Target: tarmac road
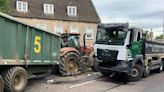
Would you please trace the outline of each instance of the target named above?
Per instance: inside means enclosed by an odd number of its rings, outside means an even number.
[[[164,72],[161,73],[156,73],[150,74],[152,75],[147,78],[144,78],[141,80],[137,82],[132,82],[125,84],[121,81],[116,80],[108,77],[104,77],[99,73],[92,73],[84,74],[74,77],[62,77],[54,75],[52,75],[43,79],[34,80],[30,80],[26,89],[25,92],[164,92]]]

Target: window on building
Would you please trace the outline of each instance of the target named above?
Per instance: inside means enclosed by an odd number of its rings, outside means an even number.
[[[41,29],[46,30],[47,28],[46,29],[46,24],[37,24],[37,27]]]
[[[86,39],[93,39],[93,34],[94,36],[93,32],[93,28],[86,27]]]
[[[59,25],[56,25],[55,28],[55,33],[63,33],[63,26]]]
[[[21,1],[17,1],[16,3],[17,7],[16,5],[17,11],[23,12],[27,12],[28,10],[28,3],[26,2]]]
[[[73,33],[78,33],[79,31],[78,30],[78,26],[73,25],[71,26],[70,27],[70,32]]]
[[[44,6],[44,13],[46,13],[53,14],[54,12],[54,5],[52,4],[44,4],[43,8]]]
[[[77,14],[77,7],[75,6],[67,6],[67,14],[70,16],[76,16]]]

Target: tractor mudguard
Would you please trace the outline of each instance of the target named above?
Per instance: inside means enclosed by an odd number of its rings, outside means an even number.
[[[71,52],[75,52],[80,55],[79,51],[74,48],[70,47],[63,47],[65,48],[61,48],[60,51],[60,57],[64,56],[66,53]]]

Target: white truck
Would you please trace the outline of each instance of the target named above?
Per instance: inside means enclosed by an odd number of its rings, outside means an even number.
[[[99,24],[98,27],[96,39],[94,47],[95,59],[97,69],[105,76],[108,76],[115,73],[121,74],[125,75],[125,78],[129,81],[136,81],[140,80],[143,76],[145,77],[149,76],[150,71],[155,69],[159,72],[163,71],[164,53],[164,43],[157,42],[147,39],[152,35],[148,32],[144,32],[142,29],[134,28],[130,28],[128,23],[113,23],[109,24]]]

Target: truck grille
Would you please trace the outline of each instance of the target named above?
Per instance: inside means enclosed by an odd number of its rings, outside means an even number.
[[[117,59],[118,51],[111,50],[105,49],[97,49],[97,53],[98,57],[99,60],[108,61],[116,61]]]

